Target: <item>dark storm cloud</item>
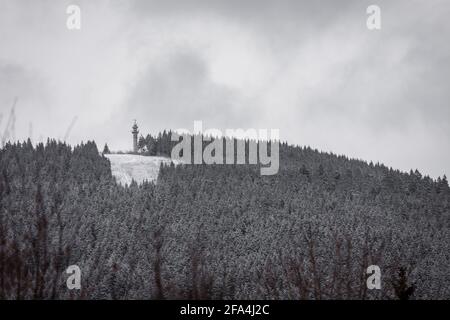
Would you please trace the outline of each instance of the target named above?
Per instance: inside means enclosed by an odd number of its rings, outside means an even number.
[[[163,1],[153,0],[146,1],[138,0],[133,0],[132,7],[137,13],[146,16],[159,15],[164,14],[168,15],[177,14],[195,17],[196,13],[211,13],[226,16],[230,18],[250,22],[254,22],[262,25],[273,24],[281,24],[287,20],[295,20],[312,25],[321,26],[330,22],[340,15],[347,15],[349,7],[352,11],[355,7],[364,7],[364,1],[340,1],[322,0],[310,1],[288,0],[245,0],[247,1],[235,0],[224,1],[216,0],[188,0],[184,1],[172,0]]]
[[[227,19],[231,23],[236,23],[241,25],[243,29],[249,29],[259,33],[258,37],[265,37],[270,43],[271,49],[282,51],[290,49],[291,44],[295,46],[301,40],[301,36],[314,36],[314,32],[318,32],[331,26],[340,21],[351,21],[350,17],[360,16],[370,2],[353,0],[347,1],[317,0],[313,1],[291,0],[248,0],[244,1],[236,0],[223,1],[219,0],[188,0],[184,1],[174,0],[163,1],[155,0],[146,1],[138,0],[132,0],[131,5],[132,12],[141,20],[150,20],[154,17],[166,16],[174,16],[193,20],[208,16]],[[356,24],[364,25],[366,19],[353,19]]]
[[[207,63],[192,51],[180,51],[164,58],[160,63],[149,66],[141,76],[136,86],[130,91],[130,98],[126,103],[130,106],[124,111],[135,115],[146,129],[154,131],[169,128],[185,128],[191,130],[194,120],[207,120],[206,126],[223,127],[249,124],[257,114],[246,113],[245,109],[239,108],[240,98],[238,92],[223,85],[217,84],[211,80]]]

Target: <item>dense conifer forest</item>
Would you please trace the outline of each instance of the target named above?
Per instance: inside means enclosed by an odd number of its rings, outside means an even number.
[[[114,181],[108,159],[101,154],[93,141],[73,147],[50,139],[46,144],[8,143],[0,150],[0,299],[320,299],[450,299],[450,191],[446,177],[434,180],[415,171],[405,173],[379,165],[322,152],[310,148],[280,144],[280,173],[262,177],[256,165],[168,165],[161,168],[157,182],[121,186]],[[67,290],[65,269],[75,263],[82,271],[81,290]],[[372,264],[380,266],[382,274],[382,290],[368,290],[366,268]],[[168,154],[167,143],[153,143],[151,139],[149,154]]]

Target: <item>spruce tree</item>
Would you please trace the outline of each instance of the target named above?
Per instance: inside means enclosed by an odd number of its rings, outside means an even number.
[[[103,154],[110,154],[111,153],[107,144],[105,143],[104,149],[103,150]]]

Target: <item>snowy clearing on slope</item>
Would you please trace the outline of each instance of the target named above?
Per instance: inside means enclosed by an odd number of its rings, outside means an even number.
[[[110,161],[112,174],[116,179],[117,182],[123,185],[130,185],[133,179],[139,184],[145,181],[154,181],[157,179],[161,163],[170,164],[172,161],[176,164],[180,161],[174,161],[169,158],[153,156],[145,156],[130,154],[104,154]]]

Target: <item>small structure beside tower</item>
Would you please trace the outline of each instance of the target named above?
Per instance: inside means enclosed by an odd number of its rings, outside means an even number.
[[[137,153],[138,151],[138,132],[139,134],[138,127],[136,121],[137,120],[134,120],[134,124],[132,128],[133,140],[133,152]]]

